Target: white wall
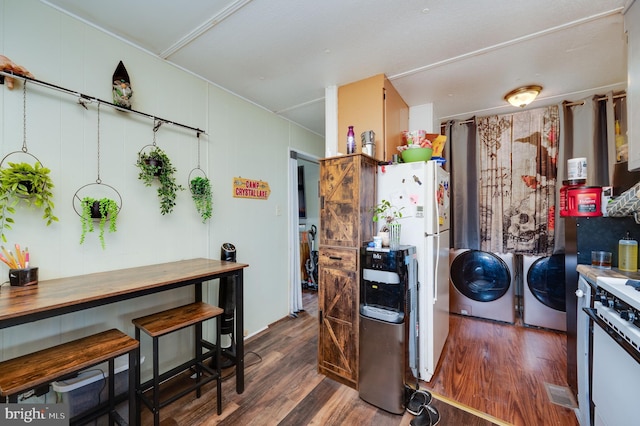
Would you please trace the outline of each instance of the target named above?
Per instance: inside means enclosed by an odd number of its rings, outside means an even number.
[[[32,265],[38,266],[41,280],[198,257],[219,259],[221,243],[230,242],[236,246],[239,262],[251,265],[245,271],[245,328],[250,335],[288,314],[287,228],[288,152],[289,146],[321,157],[324,151],[323,139],[180,69],[63,14],[35,0],[18,1],[0,0],[0,53],[29,69],[39,79],[105,100],[111,100],[111,77],[120,59],[124,62],[132,81],[134,109],[208,131],[200,138],[201,166],[212,181],[214,210],[210,223],[202,224],[187,190],[180,193],[173,214],[161,216],[155,189],[146,187],[137,178],[136,157],[141,148],[153,142],[152,120],[101,106],[100,163],[102,181],[116,188],[123,200],[116,234],[106,234],[106,250],[102,250],[96,236],[89,235],[84,245],[79,245],[80,221],[72,206],[73,195],[81,186],[95,182],[97,175],[96,104],[85,110],[69,95],[27,84],[27,147],[52,173],[58,222],[46,228],[40,212],[22,208],[16,213],[14,229],[6,232],[9,246],[17,243],[30,248]],[[191,289],[182,289],[0,331],[0,360],[109,327],[117,327],[133,336],[131,318],[190,301]],[[178,181],[186,187],[190,170],[196,167],[198,147],[195,133],[165,124],[157,132],[157,145],[167,152],[177,170]],[[22,84],[11,91],[0,85],[0,155],[21,149],[23,136]],[[232,177],[267,180],[272,192],[267,201],[232,198]],[[183,348],[191,335],[181,334],[178,342],[163,347]],[[209,301],[217,303],[217,282],[208,287]],[[17,156],[10,161],[28,161]]]
[[[409,130],[424,130],[429,133],[440,133],[439,124],[434,124],[433,104],[429,103],[412,107],[409,108]],[[433,131],[437,128],[436,132]]]

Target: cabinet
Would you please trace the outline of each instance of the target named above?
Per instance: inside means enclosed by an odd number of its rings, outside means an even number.
[[[628,56],[627,54],[628,78],[627,97],[628,117],[627,122],[628,128],[627,137],[629,149],[629,160],[628,162],[629,170],[640,170],[640,82],[639,78],[640,74],[640,6],[636,0],[626,12],[624,17],[628,43]]]
[[[338,87],[338,149],[346,151],[346,138],[348,126],[355,126],[357,152],[361,152],[360,134],[365,131],[374,130],[376,143],[375,158],[381,161],[390,161],[393,154],[398,154],[397,147],[402,144],[402,130],[408,130],[409,120],[409,108],[388,79],[383,73],[369,78],[342,86]]]
[[[374,229],[371,210],[375,203],[377,162],[369,156],[360,154],[344,155],[320,160],[320,216],[318,276],[319,284],[318,295],[319,315],[318,372],[355,389],[358,385],[359,339],[359,316],[360,248],[365,242],[372,240]]]

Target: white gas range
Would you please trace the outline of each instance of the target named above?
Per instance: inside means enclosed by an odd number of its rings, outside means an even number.
[[[593,308],[587,312],[594,322],[593,333],[593,351],[592,400],[594,407],[594,426],[602,425],[611,426],[625,424],[637,416],[638,411],[637,404],[636,389],[640,381],[640,281],[618,278],[598,278]]]

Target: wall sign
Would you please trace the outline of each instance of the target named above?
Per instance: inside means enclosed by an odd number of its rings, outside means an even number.
[[[233,177],[233,198],[245,198],[260,199],[264,200],[268,199],[270,192],[269,183],[259,180],[255,180],[238,177]]]

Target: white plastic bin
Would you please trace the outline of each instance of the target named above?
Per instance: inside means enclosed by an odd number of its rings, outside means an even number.
[[[108,400],[108,363],[105,362],[79,373],[76,377],[62,381],[52,382],[51,387],[57,394],[57,402],[67,402],[69,407],[69,416],[72,417],[85,412]],[[115,394],[116,396],[128,393],[128,353],[115,359],[114,367],[115,379]],[[144,361],[144,355],[140,361],[140,366]]]

